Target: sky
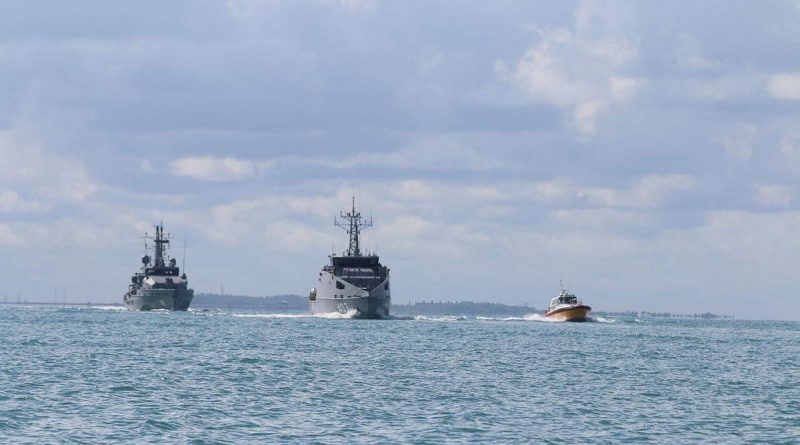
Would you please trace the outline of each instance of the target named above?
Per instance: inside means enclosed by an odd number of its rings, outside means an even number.
[[[800,1],[473,1],[281,0],[69,2],[40,1],[0,3],[0,295],[28,300],[119,302],[143,252],[143,235],[161,220],[174,238],[172,254],[182,263],[186,239],[186,271],[194,290],[248,295],[307,294],[330,253],[346,249],[346,237],[332,220],[354,197],[374,220],[362,243],[392,269],[393,301],[487,301],[543,308],[559,288],[559,281],[596,309],[725,313],[741,318],[800,319],[800,19]]]

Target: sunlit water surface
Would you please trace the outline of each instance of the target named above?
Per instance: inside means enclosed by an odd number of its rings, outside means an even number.
[[[539,316],[516,318],[415,317],[373,321],[234,311],[136,313],[109,308],[72,308],[0,306],[0,443],[434,443],[741,443],[745,442],[796,443],[800,437],[800,323],[732,321],[603,319],[590,323],[544,323]]]

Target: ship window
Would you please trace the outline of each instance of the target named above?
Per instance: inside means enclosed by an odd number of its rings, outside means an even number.
[[[343,268],[343,274],[347,276],[366,277],[371,277],[375,275],[375,271],[369,268],[357,268]]]
[[[345,285],[342,282],[338,281],[336,283],[336,288],[339,289],[345,289]]]

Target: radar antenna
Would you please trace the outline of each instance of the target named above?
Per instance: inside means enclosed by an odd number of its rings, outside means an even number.
[[[163,222],[155,226],[156,232],[155,237],[149,238],[153,240],[155,247],[154,268],[165,268],[166,264],[164,259],[166,247],[170,242],[165,235],[163,231]]]
[[[362,218],[362,216],[360,212],[356,210],[355,203],[355,195],[352,198],[352,209],[348,212],[340,212],[340,217],[344,220],[341,221],[335,217],[334,224],[347,232],[349,236],[349,246],[347,252],[347,256],[361,256],[361,253],[359,243],[359,236],[362,229],[372,227],[372,217],[368,220]]]

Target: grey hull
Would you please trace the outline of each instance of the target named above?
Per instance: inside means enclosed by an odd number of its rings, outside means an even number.
[[[389,297],[368,296],[366,297],[359,297],[339,299],[318,298],[314,301],[309,302],[311,311],[314,315],[335,313],[346,314],[352,312],[354,318],[380,319],[389,317],[390,305],[391,301]]]
[[[134,293],[125,294],[124,303],[127,308],[131,310],[151,310],[162,309],[180,311],[186,311],[189,307],[193,298],[193,289],[141,289]]]

